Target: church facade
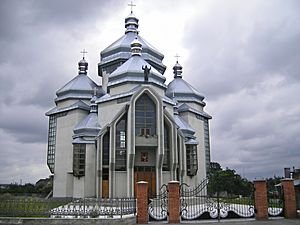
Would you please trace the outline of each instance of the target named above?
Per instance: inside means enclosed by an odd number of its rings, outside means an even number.
[[[165,57],[138,34],[138,20],[132,12],[125,20],[125,34],[100,53],[101,60],[98,66],[98,74],[102,79],[102,86],[96,83],[87,75],[88,63],[84,58],[78,62],[79,70],[78,75],[56,92],[55,107],[46,113],[49,118],[47,165],[54,176],[53,197],[135,197],[136,182],[143,180],[149,182],[149,194],[154,195],[158,193],[161,186],[171,180],[175,180],[195,186],[206,177],[206,173],[210,160],[209,123],[211,116],[204,111],[205,104],[203,96],[187,82],[183,79],[182,66],[177,62],[173,68],[174,78],[167,86],[164,74],[166,67],[161,60]]]

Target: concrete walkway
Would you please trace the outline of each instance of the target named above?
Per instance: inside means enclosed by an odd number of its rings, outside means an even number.
[[[6,224],[7,225],[18,225],[22,224],[31,225],[99,225],[127,225],[136,224],[136,219],[134,218],[122,219],[124,220],[116,219],[103,219],[105,220],[99,219],[52,219],[42,218],[38,219],[30,218],[0,218],[0,225]],[[183,225],[189,225],[187,224],[196,225],[196,224],[203,225],[300,225],[300,219],[291,219],[277,218],[275,219],[271,219],[262,221],[258,221],[254,219],[233,219],[221,220],[219,223],[217,220],[213,220],[191,221],[180,223]],[[165,223],[157,222],[150,222],[149,225],[166,225],[169,223],[163,222]]]

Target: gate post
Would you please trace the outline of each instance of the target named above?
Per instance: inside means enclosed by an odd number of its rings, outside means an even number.
[[[149,219],[148,210],[148,183],[143,181],[139,181],[141,182],[137,182],[137,215],[136,220],[137,224],[144,224],[148,223],[148,217]]]
[[[296,218],[297,216],[296,203],[296,199],[294,185],[293,179],[285,178],[287,179],[282,179],[281,182],[283,188],[284,200],[284,217],[287,218]]]
[[[179,182],[177,181],[170,181],[168,184],[168,211],[169,215],[168,222],[171,223],[180,223],[180,199]]]
[[[263,220],[268,219],[268,205],[267,192],[267,188],[266,181],[264,180],[256,180],[254,181],[255,193],[255,211],[256,209],[255,218],[258,220]]]

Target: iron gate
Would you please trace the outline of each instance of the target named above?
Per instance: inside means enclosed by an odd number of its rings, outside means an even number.
[[[268,213],[270,217],[280,217],[284,215],[284,209],[283,211],[284,206],[283,201],[283,191],[281,185],[277,185],[273,186],[269,186],[267,191],[268,203]]]
[[[245,197],[241,196],[229,196],[225,193],[220,190],[213,194],[209,195],[207,191],[209,180],[205,178],[198,186],[194,188],[190,188],[190,186],[186,184],[181,184],[180,187],[181,211],[181,219],[184,220],[214,219],[237,218],[247,218],[254,217],[254,204],[253,195]]]
[[[148,207],[149,217],[150,220],[155,220],[160,221],[167,220],[167,218],[168,212],[167,214],[168,206],[168,189],[167,185],[163,184],[158,194],[159,195],[151,196],[150,195]]]

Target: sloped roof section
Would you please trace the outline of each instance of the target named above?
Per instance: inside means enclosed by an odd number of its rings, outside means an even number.
[[[57,98],[54,100],[57,102],[66,99],[72,98],[87,99],[91,99],[95,88],[96,88],[98,97],[99,96],[104,94],[102,87],[97,85],[93,80],[86,75],[80,74],[75,77],[65,85],[56,92]]]
[[[84,136],[96,136],[99,132],[101,129],[101,127],[98,122],[98,118],[97,113],[89,113],[81,122],[77,124],[73,131],[75,135]]]
[[[181,112],[191,112],[197,115],[204,117],[208,119],[212,119],[212,116],[211,116],[207,113],[203,111],[200,111],[192,107],[185,103],[181,104],[178,108],[178,110],[179,114]]]
[[[66,107],[60,108],[59,107],[55,107],[47,112],[46,111],[46,116],[54,115],[55,114],[69,111],[77,109],[81,109],[83,110],[90,111],[90,106],[85,103],[82,101],[80,100],[71,105]]]
[[[195,130],[180,116],[175,114],[174,117],[175,122],[181,131],[186,135],[191,136],[195,134]]]
[[[170,82],[166,91],[166,95],[171,98],[176,98],[176,100],[180,101],[181,98],[186,98],[186,99],[190,98],[191,100],[196,99],[202,101],[204,100],[204,96],[199,93],[195,88],[186,81],[180,77],[176,77],[173,81]]]
[[[108,87],[111,86],[121,83],[126,82],[131,82],[144,83],[144,72],[142,68],[146,66],[151,69],[149,75],[149,83],[153,83],[162,87],[164,88],[168,87],[164,84],[166,79],[166,78],[154,68],[140,56],[133,56],[123,64],[112,73],[109,77]]]

